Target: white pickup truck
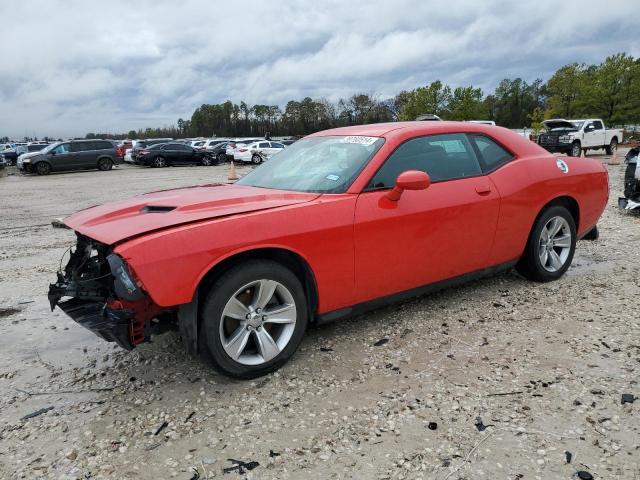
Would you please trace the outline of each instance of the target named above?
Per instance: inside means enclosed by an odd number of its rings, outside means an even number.
[[[578,119],[574,120],[556,119],[551,119],[543,122],[547,132],[540,134],[537,143],[550,152],[557,152],[566,153],[570,156],[580,156],[582,151],[604,149],[607,154],[611,154],[623,140],[623,134],[621,129],[606,129],[601,119]]]

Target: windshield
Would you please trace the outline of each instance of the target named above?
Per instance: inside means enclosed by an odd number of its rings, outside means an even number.
[[[282,151],[241,179],[238,184],[264,188],[268,188],[306,192],[331,193],[344,193],[364,167],[383,144],[385,139],[376,137],[354,136],[327,136],[306,138],[296,142]]]
[[[578,130],[581,129],[581,128],[585,122],[583,121],[571,121],[571,122]]]

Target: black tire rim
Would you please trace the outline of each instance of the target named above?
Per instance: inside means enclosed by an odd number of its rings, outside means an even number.
[[[156,157],[154,160],[154,164],[155,166],[160,168],[165,166],[166,164],[165,159],[162,157]]]
[[[226,155],[222,153],[219,153],[217,158],[218,158],[219,163],[220,162],[222,162],[226,159]]]
[[[202,165],[205,166],[209,166],[211,165],[211,161],[209,157],[204,157],[202,161]]]
[[[38,163],[36,167],[37,173],[41,175],[45,175],[49,173],[49,168],[47,164],[42,162],[40,163]]]

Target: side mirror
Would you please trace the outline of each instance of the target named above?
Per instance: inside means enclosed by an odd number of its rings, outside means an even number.
[[[396,183],[393,189],[387,193],[386,197],[392,201],[398,201],[400,198],[404,190],[423,190],[428,188],[431,184],[431,180],[428,174],[424,172],[415,170],[410,170],[402,173],[397,177]]]

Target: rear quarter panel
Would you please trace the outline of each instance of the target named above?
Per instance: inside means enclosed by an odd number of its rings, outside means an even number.
[[[203,221],[145,235],[117,246],[114,250],[126,260],[155,303],[163,307],[173,306],[190,302],[200,281],[212,267],[227,258],[244,251],[260,248],[282,248],[296,253],[306,260],[314,275],[319,295],[318,313],[322,313],[350,305],[353,299],[354,278],[353,217],[357,195],[323,195],[311,202],[285,207]]]
[[[546,204],[560,197],[570,197],[576,200],[579,208],[578,236],[585,234],[596,224],[605,208],[608,197],[608,176],[605,167],[598,161],[589,158],[565,157],[560,158],[570,167],[568,173],[564,174],[558,167],[556,163],[557,158],[550,155],[524,157],[510,162],[489,175],[501,195],[500,219],[497,228],[491,263],[496,264],[518,259],[523,251],[536,218]]]

